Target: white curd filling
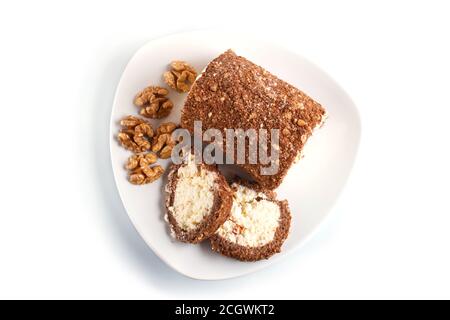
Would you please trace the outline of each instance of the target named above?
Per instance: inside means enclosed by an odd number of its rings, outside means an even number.
[[[216,177],[216,173],[205,170],[197,167],[193,160],[189,160],[187,164],[180,167],[177,172],[177,182],[173,204],[169,209],[171,213],[174,217],[179,227],[186,231],[191,231],[196,229],[201,222],[211,211],[214,201],[214,185]]]
[[[233,203],[230,218],[218,229],[217,233],[222,237],[232,242],[242,246],[251,247],[259,247],[271,242],[274,238],[277,227],[278,229],[280,215],[281,213],[278,204],[268,200],[265,195],[243,186],[234,184],[233,186],[237,188],[233,199]],[[262,198],[257,201],[256,198]]]

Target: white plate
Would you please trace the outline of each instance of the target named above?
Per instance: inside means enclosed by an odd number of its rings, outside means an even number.
[[[268,266],[301,246],[310,237],[327,215],[342,189],[351,170],[357,151],[360,135],[360,122],[357,110],[350,98],[339,85],[315,65],[296,54],[276,45],[242,35],[211,31],[201,31],[174,35],[152,41],[144,46],[136,53],[127,66],[118,85],[111,116],[110,137],[111,160],[116,183],[124,206],[132,222],[149,247],[169,266],[188,277],[199,279],[223,279],[241,276]],[[135,93],[149,85],[163,85],[162,75],[171,60],[182,59],[190,62],[198,70],[202,70],[210,60],[229,48],[267,69],[276,75],[301,89],[325,106],[329,115],[327,122],[310,141],[305,149],[305,158],[292,168],[277,192],[280,199],[288,199],[293,217],[290,235],[283,246],[282,252],[267,260],[254,263],[240,262],[220,255],[211,251],[207,241],[199,245],[183,244],[172,240],[163,217],[163,187],[166,179],[144,186],[133,186],[128,181],[124,165],[130,153],[119,146],[115,138],[119,128],[118,121],[127,114],[138,115],[138,110],[132,103]],[[185,96],[171,91],[170,96],[176,106],[170,117],[163,120],[179,122],[180,112]],[[167,160],[163,166],[169,166]],[[152,121],[156,126],[159,121]]]

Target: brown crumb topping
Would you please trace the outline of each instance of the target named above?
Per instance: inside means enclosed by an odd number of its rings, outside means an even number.
[[[227,128],[256,129],[280,129],[280,149],[279,170],[276,175],[268,176],[261,175],[260,170],[261,165],[245,164],[240,166],[246,171],[261,185],[270,189],[274,189],[279,185],[297,156],[304,146],[313,129],[320,124],[325,113],[324,109],[320,104],[298,89],[273,75],[261,67],[238,55],[229,49],[210,63],[199,79],[195,82],[190,91],[182,112],[181,126],[193,132],[194,120],[202,120],[203,129],[215,128],[223,130]]]

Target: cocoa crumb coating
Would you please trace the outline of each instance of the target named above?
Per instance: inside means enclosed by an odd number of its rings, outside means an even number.
[[[253,164],[247,164],[240,165],[255,181],[263,187],[272,190],[279,186],[287,172],[304,146],[314,128],[321,124],[325,114],[325,110],[320,104],[298,89],[273,75],[261,67],[236,54],[229,49],[209,63],[206,69],[193,85],[182,110],[181,126],[193,132],[194,121],[198,120],[202,121],[203,129],[215,128],[223,131],[227,128],[256,129],[263,128],[267,129],[270,136],[270,129],[279,129],[280,134],[279,153],[279,171],[274,175],[261,175],[260,166],[267,167],[271,165]]]

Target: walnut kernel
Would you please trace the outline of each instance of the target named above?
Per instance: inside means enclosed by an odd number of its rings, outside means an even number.
[[[197,71],[187,63],[183,61],[174,61],[170,64],[171,70],[166,72],[165,72],[163,76],[164,80],[168,86],[180,92],[188,92],[191,86],[194,82],[197,76]]]
[[[147,151],[151,148],[150,138],[154,137],[154,132],[152,127],[150,123],[143,119],[133,116],[127,116],[120,121],[120,124],[122,127],[117,137],[121,145],[126,149],[136,153]]]
[[[170,157],[170,153],[172,149],[175,145],[175,141],[172,139],[171,134],[167,133],[165,133],[156,137],[155,140],[154,144],[152,146],[152,151],[155,152],[159,152],[159,154],[160,158],[165,159],[169,157]]]
[[[164,88],[155,86],[149,86],[137,95],[134,101],[135,105],[141,108],[140,113],[142,116],[150,118],[162,118],[168,116],[173,108],[173,104],[167,96],[168,90]]]
[[[157,156],[153,153],[148,153],[146,154],[140,154],[131,156],[128,160],[125,167],[129,170],[129,179],[130,183],[134,184],[139,185],[150,183],[158,179],[164,173],[164,169],[160,165],[150,166],[157,162]]]
[[[163,134],[166,133],[172,133],[177,127],[178,126],[174,123],[172,122],[168,122],[166,123],[162,123],[157,129],[157,135]]]
[[[177,127],[176,123],[168,122],[169,123],[164,123],[159,126],[157,130],[157,135],[153,138],[152,151],[159,153],[159,157],[162,159],[166,159],[170,157],[173,148],[176,144],[172,137],[172,133]]]

